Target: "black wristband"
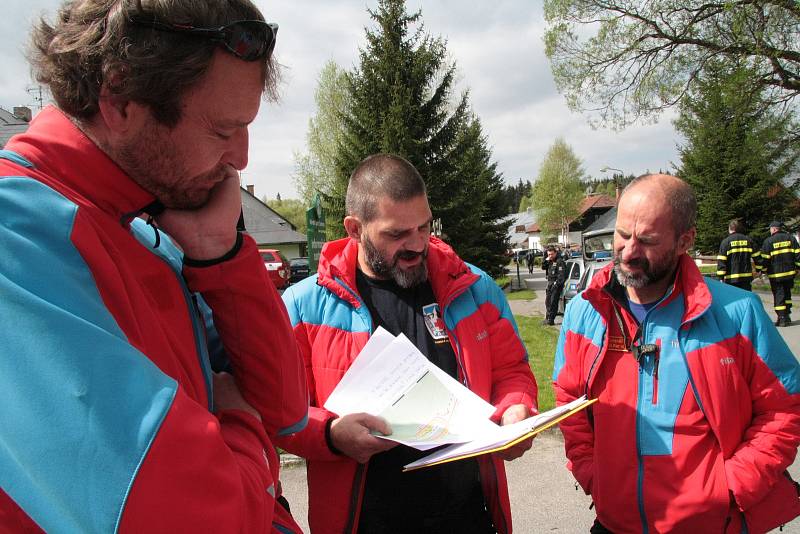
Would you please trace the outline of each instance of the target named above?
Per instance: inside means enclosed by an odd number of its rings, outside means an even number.
[[[331,435],[331,429],[332,423],[336,417],[331,417],[326,421],[325,430],[325,440],[328,447],[332,453],[340,456],[345,454],[333,445]]]
[[[241,232],[237,232],[236,240],[232,248],[225,254],[216,258],[201,260],[191,258],[187,256],[184,256],[183,261],[184,265],[191,267],[208,267],[216,265],[226,261],[234,257],[238,253],[242,246],[243,242],[243,235]]]

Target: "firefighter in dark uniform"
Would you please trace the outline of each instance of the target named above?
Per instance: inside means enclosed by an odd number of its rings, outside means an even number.
[[[761,264],[761,252],[752,239],[743,233],[743,224],[737,220],[731,220],[728,227],[729,235],[722,241],[717,258],[718,264],[716,273],[719,280],[746,290],[751,290],[753,271],[760,272]]]
[[[781,230],[782,225],[781,221],[773,221],[770,225],[770,236],[765,239],[761,249],[762,263],[762,269],[768,276],[774,299],[774,309],[778,317],[776,326],[789,326],[791,322],[791,291],[796,273],[800,265],[800,248],[796,240],[789,234]]]
[[[564,260],[557,255],[556,248],[552,245],[547,247],[547,256],[542,263],[542,267],[546,272],[547,285],[546,294],[546,317],[542,324],[553,325],[558,311],[558,302],[565,283],[566,273],[566,266]]]

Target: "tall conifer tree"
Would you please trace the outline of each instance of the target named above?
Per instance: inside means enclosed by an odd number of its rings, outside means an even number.
[[[763,107],[762,94],[745,90],[743,81],[753,74],[744,69],[717,64],[710,67],[703,79],[698,82],[696,93],[684,101],[675,127],[686,137],[686,143],[680,148],[681,162],[677,173],[694,187],[698,199],[697,246],[701,251],[712,253],[718,250],[720,241],[727,235],[727,221],[734,218],[741,219],[756,239],[766,237],[766,227],[772,219],[784,219],[797,214],[794,180],[790,178],[797,169],[800,148],[793,142],[791,115]]]
[[[362,159],[374,153],[387,152],[407,158],[418,170],[426,182],[430,204],[435,218],[441,219],[444,238],[465,260],[473,262],[494,274],[499,274],[503,260],[500,254],[506,249],[505,232],[498,236],[495,228],[504,214],[497,189],[502,189],[502,180],[496,173],[479,122],[472,117],[466,92],[454,96],[455,63],[448,62],[445,41],[425,33],[420,11],[409,15],[402,0],[379,0],[377,9],[368,11],[375,25],[366,30],[366,47],[360,51],[360,62],[347,78],[349,94],[348,106],[344,114],[344,135],[336,157],[338,177],[328,208],[338,215],[332,218],[341,221],[344,215],[344,198],[349,175]]]

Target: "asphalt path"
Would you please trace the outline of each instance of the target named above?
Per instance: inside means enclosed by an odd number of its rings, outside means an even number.
[[[596,515],[590,508],[591,499],[578,489],[570,472],[566,469],[563,441],[559,430],[550,430],[536,437],[532,449],[521,458],[506,464],[514,528],[516,533],[542,533],[555,532],[573,534],[587,533]],[[283,491],[291,504],[293,515],[303,529],[308,533],[305,465],[302,461],[285,465],[281,472]],[[536,272],[532,275],[521,273],[527,286],[536,291],[537,298],[530,301],[509,301],[514,314],[543,315],[544,307],[544,275]],[[792,326],[778,329],[796,356],[800,353],[800,321],[796,321]],[[800,534],[800,518],[782,528],[784,533]],[[760,294],[766,309],[773,318],[771,294]],[[800,480],[800,462],[796,462],[788,469],[796,480]],[[549,387],[550,377],[537,377],[540,387]],[[559,327],[560,317],[555,328]]]

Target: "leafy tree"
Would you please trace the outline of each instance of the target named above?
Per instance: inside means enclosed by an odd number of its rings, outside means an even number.
[[[343,115],[343,135],[336,152],[336,178],[326,206],[335,225],[334,230],[343,236],[341,224],[344,214],[344,199],[349,175],[362,159],[369,155],[381,152],[393,153],[408,159],[425,179],[431,208],[435,217],[440,218],[446,239],[463,258],[494,272],[495,250],[505,247],[505,231],[500,238],[494,229],[502,214],[502,183],[498,181],[494,166],[489,163],[490,154],[482,135],[480,123],[472,117],[466,92],[457,97],[452,94],[456,68],[448,59],[445,41],[425,33],[420,12],[408,14],[403,0],[379,0],[377,10],[367,10],[376,26],[366,29],[366,47],[361,50],[359,63],[352,72],[346,74],[347,101]],[[486,241],[482,246],[476,245],[476,239]],[[474,168],[464,162],[473,162]]]
[[[544,8],[547,27],[544,39],[557,87],[564,93],[571,108],[595,113],[594,122],[621,128],[637,120],[654,118],[665,108],[676,104],[696,82],[710,63],[719,61],[729,64],[747,63],[750,75],[742,81],[748,91],[763,89],[761,104],[765,107],[778,107],[796,96],[800,90],[800,4],[795,0],[727,0],[723,2],[706,2],[698,0],[545,0]]]
[[[697,84],[697,94],[687,98],[681,106],[676,126],[687,140],[679,150],[681,158],[678,174],[693,186],[698,199],[697,246],[701,251],[714,252],[727,234],[727,221],[739,217],[757,238],[764,237],[769,220],[786,218],[797,213],[794,189],[800,154],[800,149],[791,134],[791,115],[763,108],[763,91],[743,91],[744,81],[753,76],[749,69],[731,67],[720,63],[710,66]]]
[[[584,173],[581,161],[569,146],[563,139],[558,138],[549,149],[540,168],[537,180],[533,185],[531,203],[537,214],[537,219],[543,235],[561,235],[566,243],[569,229],[569,223],[579,215],[580,205],[584,197],[584,187],[582,180]]]
[[[295,226],[297,232],[305,234],[307,226],[306,221],[306,211],[307,205],[304,201],[296,199],[284,199],[268,200],[264,197],[263,201],[272,209],[286,219]]]
[[[332,190],[337,177],[335,160],[338,148],[343,136],[343,124],[342,117],[348,101],[348,94],[346,88],[346,73],[332,60],[326,63],[320,73],[315,94],[316,113],[309,121],[306,137],[307,145],[307,153],[294,152],[295,170],[293,177],[296,188],[302,199],[309,205],[312,200],[315,192],[319,191],[328,195]]]

